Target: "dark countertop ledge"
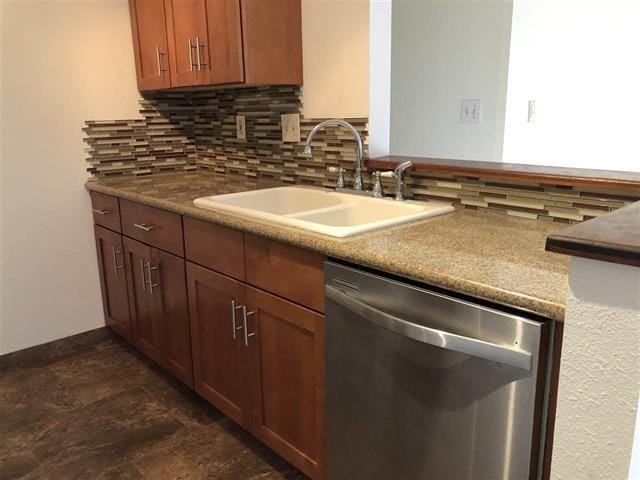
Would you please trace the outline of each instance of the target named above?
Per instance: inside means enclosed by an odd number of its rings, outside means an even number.
[[[278,186],[283,182],[252,179],[242,176],[199,172],[165,173],[142,177],[118,177],[87,181],[86,189],[100,192],[268,238],[301,248],[315,251],[328,256],[462,294],[560,321],[564,318],[566,296],[568,287],[569,257],[545,251],[546,237],[565,226],[560,224],[511,217],[499,212],[458,210],[450,214],[339,239],[300,229],[223,212],[195,207],[192,201],[198,197]]]
[[[548,251],[586,258],[627,265],[640,266],[640,201],[604,215],[550,234],[546,242],[546,250]]]

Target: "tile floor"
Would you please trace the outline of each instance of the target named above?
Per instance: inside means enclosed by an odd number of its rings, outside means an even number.
[[[303,480],[304,476],[168,374],[161,370],[131,347],[116,340],[108,340],[41,365],[0,370],[0,479],[92,479],[144,480],[249,479],[271,480],[278,479]]]

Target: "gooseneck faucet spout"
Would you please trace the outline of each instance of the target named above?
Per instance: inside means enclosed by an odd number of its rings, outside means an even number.
[[[357,150],[356,155],[356,160],[354,184],[354,190],[362,190],[363,186],[362,168],[363,150],[362,140],[357,130],[349,123],[340,119],[330,119],[322,122],[317,125],[312,129],[307,138],[304,153],[310,156],[311,152],[311,142],[318,131],[326,126],[336,125],[341,126],[349,130],[353,135],[356,141],[356,146]]]
[[[394,170],[394,174],[396,185],[395,200],[400,201],[404,201],[404,192],[403,194],[404,186],[404,177],[405,171],[413,167],[413,163],[408,160],[397,165]]]

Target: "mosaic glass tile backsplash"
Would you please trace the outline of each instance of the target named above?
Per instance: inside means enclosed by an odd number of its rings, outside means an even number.
[[[96,178],[124,175],[142,176],[163,172],[197,170],[241,174],[251,178],[266,177],[286,183],[307,184],[328,187],[335,185],[337,175],[326,170],[331,166],[345,167],[347,183],[352,179],[355,160],[355,142],[347,131],[338,127],[328,127],[313,139],[313,156],[304,156],[304,141],[312,127],[323,119],[301,117],[301,142],[289,143],[282,142],[280,114],[301,112],[302,103],[299,87],[244,87],[196,91],[157,92],[141,100],[141,118],[127,120],[87,121],[84,130],[88,156],[88,171]],[[530,219],[574,223],[600,215],[640,199],[640,194],[602,191],[551,185],[504,182],[488,179],[408,172],[406,182],[408,196],[417,200],[438,200],[453,204],[457,208],[488,209]],[[246,123],[246,140],[236,140],[235,115],[244,115]],[[366,145],[368,118],[347,118],[361,133]],[[394,187],[391,179],[384,179],[385,192],[392,193]]]

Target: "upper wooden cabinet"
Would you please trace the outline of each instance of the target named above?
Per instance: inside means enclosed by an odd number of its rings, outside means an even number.
[[[130,0],[130,6],[138,84],[139,91],[178,87],[229,84],[266,85],[289,84],[302,84],[301,0]]]
[[[129,0],[132,29],[133,43],[138,87],[140,91],[170,88],[171,84],[169,69],[168,47],[165,11],[163,0]]]

